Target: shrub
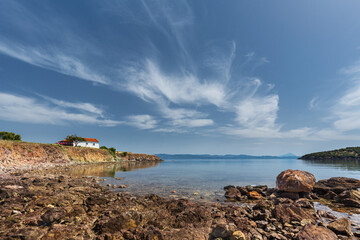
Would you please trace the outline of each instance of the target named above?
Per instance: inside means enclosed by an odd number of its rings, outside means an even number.
[[[128,152],[121,152],[120,155],[122,157],[124,157],[128,155]]]
[[[115,158],[116,156],[116,149],[114,147],[108,148],[105,146],[101,146],[100,149],[108,150],[113,157]]]
[[[21,141],[21,136],[18,134],[14,134],[16,133],[3,131],[1,132],[0,133],[0,139],[6,140]]]

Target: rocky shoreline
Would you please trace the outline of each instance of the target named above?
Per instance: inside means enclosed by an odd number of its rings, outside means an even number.
[[[321,197],[334,190],[338,195],[351,190],[356,186],[348,180],[348,185],[342,184],[344,191],[336,190],[333,180],[317,183],[312,192],[299,194],[292,199],[282,191],[261,186],[253,187],[241,187],[227,186],[225,196],[230,200],[248,202],[245,206],[228,203],[201,203],[184,199],[174,199],[162,198],[155,195],[135,196],[128,194],[112,192],[110,189],[99,184],[100,178],[67,175],[65,167],[59,167],[54,168],[16,171],[0,175],[0,239],[7,239],[159,239],[215,239],[219,240],[250,239],[264,240],[271,239],[358,239],[359,235],[357,227],[346,218],[337,219],[333,216],[321,210],[315,211],[313,201],[315,196]],[[327,189],[326,193],[319,190]]]

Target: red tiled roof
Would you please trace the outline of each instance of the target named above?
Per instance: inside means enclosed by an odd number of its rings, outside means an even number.
[[[97,139],[93,138],[83,138],[88,142],[99,142]]]
[[[97,139],[93,138],[85,138],[84,137],[85,141],[90,142],[99,142]],[[62,141],[58,141],[61,142],[70,142],[67,140],[60,140]]]

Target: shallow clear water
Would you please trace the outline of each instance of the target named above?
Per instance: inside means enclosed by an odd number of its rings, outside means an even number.
[[[105,178],[104,184],[123,185],[129,185],[124,189],[116,189],[116,191],[130,192],[134,194],[145,194],[154,193],[161,196],[180,197],[187,197],[193,199],[199,199],[210,200],[223,199],[223,187],[227,185],[234,185],[238,186],[251,185],[267,185],[271,187],[275,186],[276,176],[282,171],[288,169],[293,169],[304,170],[313,173],[317,180],[340,176],[345,177],[360,178],[360,163],[357,161],[348,161],[344,162],[336,161],[313,161],[294,159],[287,159],[182,159],[165,159],[165,161],[158,163],[128,163],[109,165],[85,166],[78,170],[74,169],[74,174],[100,176]],[[120,177],[125,179],[119,180],[114,179]]]

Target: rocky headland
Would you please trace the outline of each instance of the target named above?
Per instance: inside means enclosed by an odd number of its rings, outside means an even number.
[[[300,159],[307,160],[360,160],[360,147],[346,147],[348,148],[344,148],[335,150],[319,152],[307,154],[301,157],[300,158]]]

